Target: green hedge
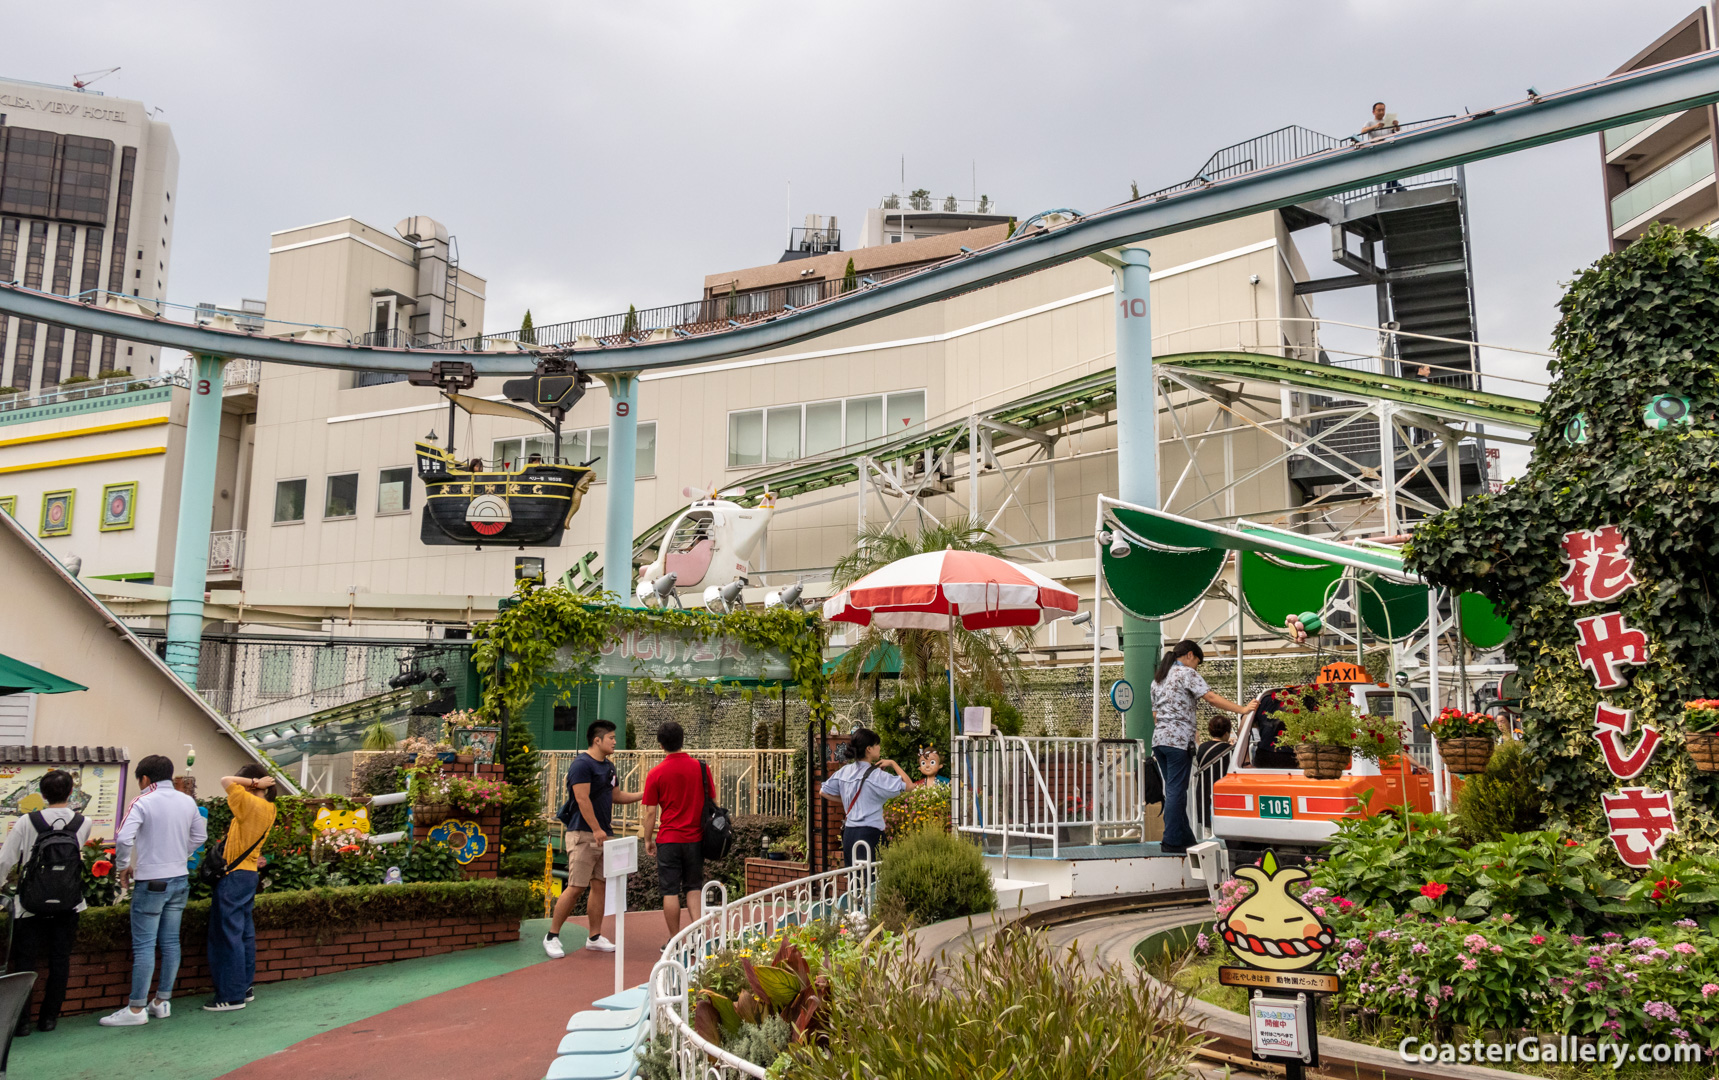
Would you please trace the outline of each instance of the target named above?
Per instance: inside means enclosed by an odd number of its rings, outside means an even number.
[[[319,939],[345,932],[353,927],[383,922],[451,918],[474,919],[525,918],[541,914],[541,902],[532,898],[529,882],[506,879],[482,879],[456,882],[428,882],[388,886],[366,885],[257,895],[255,902],[255,924],[258,931],[277,929],[315,930]],[[129,904],[87,908],[79,921],[78,948],[92,951],[129,949]],[[181,935],[192,939],[206,936],[210,901],[198,900],[187,903]]]

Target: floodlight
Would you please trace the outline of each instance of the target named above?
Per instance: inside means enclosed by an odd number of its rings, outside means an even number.
[[[1109,547],[1109,552],[1112,557],[1118,559],[1124,558],[1131,553],[1131,547],[1121,535],[1116,534]]]
[[[1082,611],[1071,617],[1069,624],[1079,626],[1090,622],[1092,618],[1092,611]]]

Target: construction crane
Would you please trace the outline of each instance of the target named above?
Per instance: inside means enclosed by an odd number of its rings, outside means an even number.
[[[72,86],[78,90],[83,90],[93,83],[118,71],[120,67],[116,66],[108,69],[75,74],[72,79]]]

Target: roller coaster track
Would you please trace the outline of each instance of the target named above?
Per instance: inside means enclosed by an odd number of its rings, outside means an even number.
[[[1263,353],[1225,350],[1209,350],[1163,355],[1154,360],[1157,368],[1201,380],[1231,380],[1245,383],[1282,385],[1338,399],[1385,400],[1408,406],[1435,420],[1476,422],[1495,427],[1532,430],[1540,425],[1540,404],[1534,401]],[[856,484],[866,461],[889,462],[910,460],[949,449],[970,450],[970,422],[963,416],[920,432],[788,465],[744,478],[732,486],[745,491],[730,498],[742,505],[754,505],[767,492],[784,499]],[[1062,383],[979,413],[980,418],[992,424],[997,446],[1016,442],[1059,426],[1074,416],[1103,412],[1111,408],[1116,394],[1114,368]],[[639,533],[634,542],[634,561],[660,543],[671,524],[688,507],[681,507]]]
[[[1049,228],[1023,228],[1007,240],[910,274],[756,323],[681,336],[667,330],[631,345],[577,348],[571,354],[583,370],[594,373],[627,373],[709,363],[765,351],[869,322],[1130,244],[1340,193],[1383,181],[1511,153],[1719,101],[1719,52],[1710,51],[1630,73],[1434,123],[1384,139],[1329,148],[1273,166],[1154,194]],[[538,359],[530,350],[467,352],[421,348],[397,349],[295,339],[168,321],[150,312],[128,313],[12,285],[0,285],[0,314],[204,354],[346,370],[423,373],[433,361],[458,357],[481,375],[525,374],[534,370]]]

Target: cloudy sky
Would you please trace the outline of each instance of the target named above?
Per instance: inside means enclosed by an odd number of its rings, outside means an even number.
[[[775,260],[791,212],[837,214],[855,240],[864,208],[899,186],[904,156],[907,186],[967,197],[976,189],[1019,217],[1050,206],[1095,209],[1191,175],[1213,149],[1292,123],[1337,135],[1357,130],[1377,97],[1405,120],[1480,108],[1602,77],[1696,6],[1694,0],[1294,0],[1203,0],[800,3],[750,2],[301,1],[290,4],[80,4],[75,19],[54,4],[6,4],[7,75],[64,84],[74,72],[123,65],[96,88],[165,109],[182,156],[170,300],[226,303],[264,295],[270,231],[349,214],[384,228],[414,212],[438,217],[458,236],[463,265],[489,279],[488,330],[512,328],[528,306],[539,324],[694,298],[705,274]],[[1592,137],[1470,167],[1480,333],[1487,342],[1544,348],[1561,280],[1605,250],[1597,149]],[[1368,298],[1321,297],[1322,315],[1370,319]],[[1324,238],[1305,234],[1320,274]]]

